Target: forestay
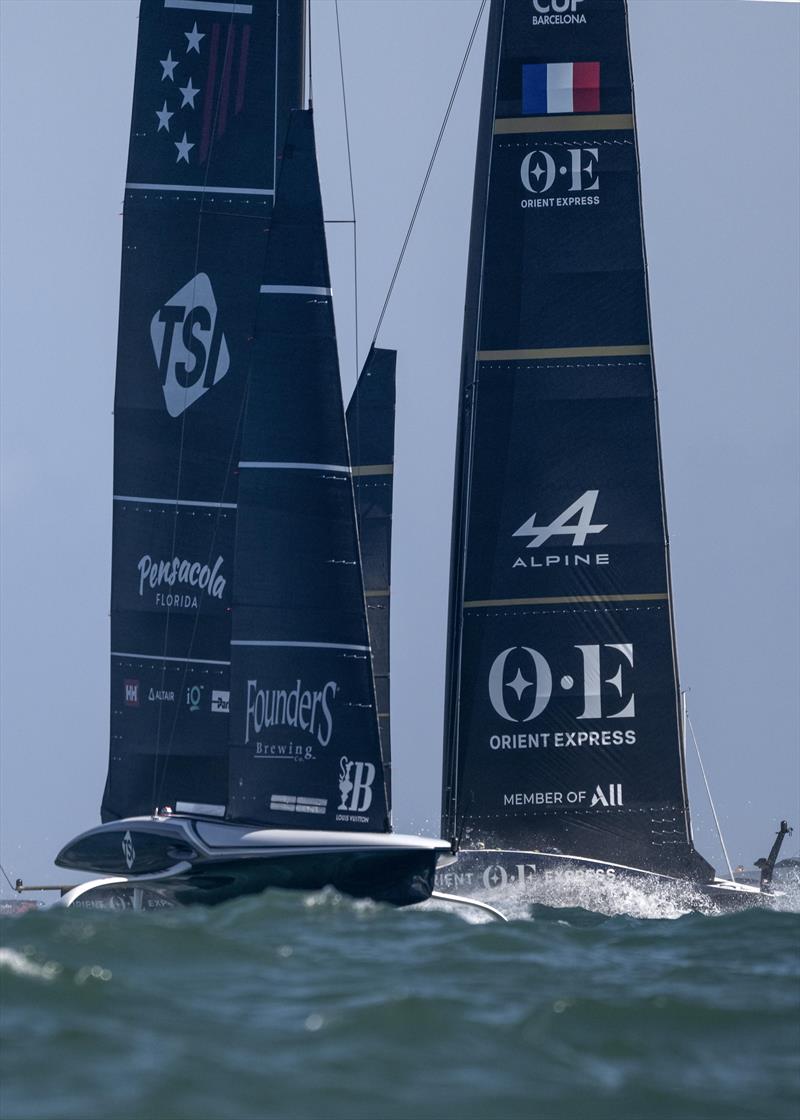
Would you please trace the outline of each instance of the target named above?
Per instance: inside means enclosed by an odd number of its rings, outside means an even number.
[[[444,784],[444,835],[458,834],[467,846],[555,850],[669,871],[690,872],[699,862],[691,844],[678,713],[678,690],[625,6],[622,0],[580,0],[561,6],[527,0],[492,0],[481,114],[467,291],[454,522]]]
[[[231,655],[231,744],[229,818],[286,827],[381,831],[389,829],[351,473],[342,398],[311,110],[293,112],[284,150],[260,296],[240,454]]]
[[[188,802],[220,814],[227,798],[229,675],[234,540],[238,502],[237,467],[244,393],[253,353],[253,332],[275,183],[276,140],[281,140],[290,107],[302,104],[302,0],[257,0],[247,3],[142,0],[125,202],[116,390],[111,635],[111,749],[103,819],[149,812],[157,805]]]

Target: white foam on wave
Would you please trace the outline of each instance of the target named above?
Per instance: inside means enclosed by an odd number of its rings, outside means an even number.
[[[37,963],[27,955],[9,947],[0,947],[0,970],[4,970],[16,976],[39,979],[46,981],[51,981],[56,978],[61,971],[61,967],[57,962],[48,961],[43,964]]]
[[[484,898],[513,920],[531,917],[531,907],[536,904],[555,909],[581,909],[608,917],[625,916],[642,919],[676,919],[690,912],[699,910],[708,913],[718,913],[717,907],[688,883],[659,880],[638,880],[587,875],[566,870],[531,879],[523,886],[511,885],[486,894]]]

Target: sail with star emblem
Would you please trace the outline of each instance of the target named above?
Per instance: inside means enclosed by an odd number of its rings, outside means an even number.
[[[231,738],[228,819],[282,828],[385,832],[389,826],[351,470],[339,371],[324,225],[311,110],[293,111],[283,152],[260,295],[240,451],[231,655]]]
[[[238,461],[246,383],[252,366],[254,326],[275,186],[277,155],[291,108],[302,104],[303,0],[253,0],[249,3],[193,0],[142,0],[124,211],[119,333],[116,386],[111,631],[111,749],[102,813],[105,820],[151,811],[159,805],[180,803],[220,815],[227,799],[233,551],[238,501]]]
[[[390,678],[390,606],[392,517],[394,464],[396,351],[372,347],[347,408],[346,419],[354,488],[369,631],[387,795],[391,805]]]
[[[529,0],[492,0],[478,144],[464,334],[454,517],[442,834],[460,837],[465,847],[561,853],[681,875],[710,870],[692,848],[682,749],[670,582],[625,4],[622,0],[582,0],[561,17]]]

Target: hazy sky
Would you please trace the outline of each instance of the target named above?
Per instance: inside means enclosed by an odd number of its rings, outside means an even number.
[[[747,864],[766,852],[780,816],[800,827],[798,743],[798,306],[800,302],[798,5],[737,0],[630,0],[630,18],[681,675],[732,858]],[[121,224],[137,26],[137,0],[0,0],[2,27],[2,692],[2,857],[6,870],[29,880],[61,878],[51,859],[66,840],[97,822],[107,759],[113,396]],[[399,349],[393,601],[393,724],[396,828],[436,831],[439,812],[444,661],[454,444],[468,229],[483,41],[475,47],[379,342]],[[360,356],[366,351],[480,0],[339,0],[358,224]],[[348,218],[350,206],[333,2],[313,0],[314,98],[327,217]],[[345,393],[354,383],[352,244],[350,226],[329,226]],[[705,855],[722,866],[695,764],[689,757],[695,839]]]

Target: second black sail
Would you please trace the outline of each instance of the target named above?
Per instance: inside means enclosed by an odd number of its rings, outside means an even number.
[[[290,827],[379,831],[389,828],[348,447],[342,398],[311,110],[293,112],[283,154],[265,264],[240,453],[231,656],[231,737],[228,819]]]

